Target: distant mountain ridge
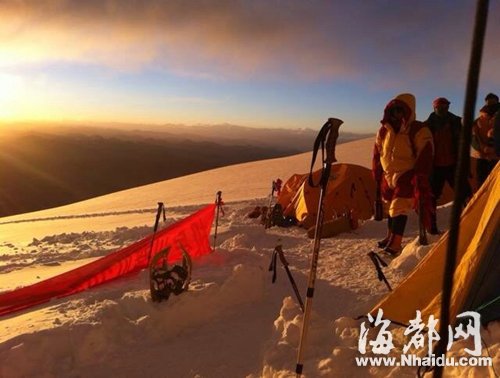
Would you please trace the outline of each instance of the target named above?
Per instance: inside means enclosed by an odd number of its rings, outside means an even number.
[[[148,184],[227,165],[290,155],[310,150],[315,137],[312,130],[303,132],[271,129],[256,133],[252,138],[244,139],[251,131],[230,126],[224,136],[214,135],[223,128],[209,129],[213,132],[183,134],[177,129],[173,132],[86,127],[70,128],[51,128],[14,132],[0,137],[0,217],[34,211],[67,204],[129,188]],[[281,135],[283,140],[276,141]]]
[[[226,124],[208,126],[204,125],[194,126],[166,125],[169,134],[174,135],[182,135],[189,138],[201,138],[223,144],[240,144],[248,143],[262,146],[294,148],[301,152],[312,150],[312,144],[316,137],[319,130],[314,130],[309,128],[293,129],[267,128],[255,128]],[[341,130],[338,143],[343,143],[373,135],[371,134],[360,134],[345,132]],[[138,130],[143,133],[147,130]]]
[[[284,129],[280,128],[259,128],[242,126],[230,124],[198,125],[167,124],[161,125],[114,123],[77,124],[71,125],[43,125],[42,131],[55,134],[71,134],[98,135],[121,138],[158,139],[166,139],[172,141],[183,141],[187,139],[194,141],[208,141],[224,145],[254,145],[263,147],[282,148],[298,152],[310,151],[321,125],[317,129],[305,128]],[[357,133],[345,132],[341,127],[338,144],[373,136],[373,133]],[[27,124],[21,125],[30,132],[38,130],[41,128]]]

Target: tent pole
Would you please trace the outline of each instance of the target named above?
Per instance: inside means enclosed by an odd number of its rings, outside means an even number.
[[[448,341],[448,326],[450,322],[450,307],[456,261],[456,256],[460,227],[460,218],[466,194],[466,184],[469,168],[469,151],[471,140],[471,133],[474,116],[482,54],[488,14],[489,0],[477,0],[475,23],[467,82],[466,94],[463,113],[463,125],[461,133],[459,156],[455,176],[455,194],[450,221],[450,226],[446,257],[445,270],[443,280],[443,284],[440,319],[440,338],[435,351],[436,356],[440,356],[446,353]],[[441,378],[443,373],[443,366],[435,366],[433,376],[435,378]]]

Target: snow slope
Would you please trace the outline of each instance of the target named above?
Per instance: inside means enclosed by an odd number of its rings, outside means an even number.
[[[268,268],[273,248],[281,242],[301,294],[305,291],[312,245],[304,230],[297,228],[264,230],[257,221],[247,218],[246,214],[257,205],[267,204],[271,181],[278,177],[285,180],[293,173],[306,173],[309,168],[311,153],[289,157],[230,166],[120,192],[58,208],[0,219],[0,291],[30,284],[80,265],[129,244],[151,232],[157,201],[167,204],[167,225],[176,221],[214,199],[217,190],[222,190],[226,213],[220,222],[217,252],[194,262],[192,283],[189,291],[162,303],[152,303],[149,298],[148,281],[146,272],[104,286],[0,319],[0,377],[110,377],[164,376],[169,377],[293,377],[301,320],[301,312],[282,266],[278,265],[277,282],[272,285]],[[366,254],[385,231],[385,224],[369,220],[356,231],[322,241],[312,316],[304,363],[304,374],[309,377],[414,377],[417,369],[396,367],[372,368],[355,366],[360,322],[352,318],[366,313],[388,290],[378,279]],[[403,254],[392,262],[386,273],[391,284],[396,285],[431,248],[418,246],[416,216],[411,216],[409,221]],[[370,166],[372,139],[338,145],[337,155],[338,161]],[[493,323],[481,333],[496,364],[500,366],[500,324]],[[448,376],[486,377],[494,373],[486,368],[461,367],[445,369]],[[395,344],[403,345],[402,330],[394,330]],[[448,219],[449,207],[439,209],[439,220]],[[452,353],[463,354],[464,342],[455,344]]]

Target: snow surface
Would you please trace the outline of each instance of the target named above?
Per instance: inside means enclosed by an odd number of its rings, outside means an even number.
[[[151,232],[158,200],[167,205],[167,224],[177,221],[215,199],[216,190],[222,190],[226,213],[220,220],[217,252],[194,261],[192,282],[189,291],[160,303],[151,303],[147,272],[119,280],[113,283],[0,319],[0,377],[150,377],[286,377],[294,375],[302,315],[284,270],[278,264],[277,281],[273,285],[268,267],[274,246],[281,243],[300,291],[304,295],[309,270],[312,242],[301,228],[272,228],[266,231],[256,220],[245,217],[256,205],[267,205],[271,181],[278,177],[285,180],[293,173],[306,173],[309,169],[311,153],[289,157],[230,166],[124,191],[57,208],[0,219],[0,292],[30,284],[79,266],[140,239]],[[355,231],[322,241],[313,307],[304,361],[304,372],[306,377],[415,377],[416,368],[388,367],[380,368],[356,367],[360,321],[353,318],[367,313],[387,292],[385,285],[377,280],[373,266],[366,254],[385,233],[385,223],[368,220]],[[406,246],[401,256],[393,260],[385,271],[388,279],[394,287],[432,247],[417,245],[417,217],[410,216],[405,239]],[[336,159],[369,167],[372,138],[338,145]],[[497,371],[500,364],[500,324],[496,321],[481,332],[484,342],[490,347],[482,355],[492,355]],[[445,376],[480,377],[494,376],[491,368],[446,368]],[[441,228],[449,217],[450,206],[438,209]],[[403,346],[403,329],[394,329],[395,344]],[[451,353],[462,357],[465,342],[455,344]]]

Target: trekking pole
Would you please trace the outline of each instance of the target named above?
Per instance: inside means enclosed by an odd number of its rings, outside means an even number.
[[[381,197],[381,181],[377,179],[376,184],[376,192],[375,207],[374,220],[377,221],[382,221],[383,219],[383,205]]]
[[[377,273],[377,277],[379,281],[383,281],[386,285],[390,292],[391,290],[392,292],[392,287],[391,287],[382,270],[382,267],[386,267],[388,266],[386,262],[376,253],[372,251],[371,250],[368,254],[369,257],[373,263],[375,267]]]
[[[222,205],[222,197],[221,199],[222,192],[220,191],[219,190],[216,194],[216,198],[215,203],[217,206],[216,219],[214,236],[213,249],[215,252],[218,227],[219,215],[220,209]]]
[[[300,340],[297,356],[296,373],[297,377],[302,376],[303,366],[303,354],[306,341],[310,314],[311,313],[318,259],[319,255],[319,250],[324,218],[324,198],[328,184],[332,163],[336,162],[335,153],[335,146],[338,135],[338,130],[343,121],[333,118],[329,118],[320,131],[315,141],[309,179],[310,186],[318,186],[313,183],[312,174],[317,152],[321,144],[323,165],[321,178],[319,184],[321,187],[320,194],[314,239],[314,245],[306,295],[306,300]],[[325,156],[325,143],[326,145],[326,159]]]
[[[164,203],[162,202],[158,202],[158,206],[154,227],[153,234],[151,239],[150,248],[148,256],[148,266],[151,260],[151,257],[153,246],[155,235],[158,229],[160,217],[163,213],[163,217],[164,221],[166,221],[166,217]]]
[[[278,177],[277,179],[272,181],[272,188],[270,196],[269,203],[267,210],[266,218],[265,223],[265,229],[270,228],[272,225],[271,214],[272,216],[272,202],[274,195],[275,191],[276,192],[278,196],[280,193],[282,181]]]
[[[424,202],[422,198],[422,192],[420,192],[419,195],[419,204],[418,202],[419,210],[418,218],[419,224],[419,245],[424,246],[428,245],[427,235],[426,232],[424,218]],[[417,180],[417,188],[419,184]]]
[[[272,183],[272,187],[270,196],[269,201],[268,207],[266,211],[267,211],[265,222],[265,226],[264,224],[265,229],[267,229],[271,227],[271,219],[272,209],[271,211],[272,202],[274,194],[276,188],[275,186],[275,182],[273,179]]]
[[[471,133],[474,116],[482,54],[488,16],[489,0],[477,0],[474,29],[465,97],[463,123],[461,134],[455,179],[455,193],[450,220],[450,224],[446,255],[441,304],[440,319],[439,323],[440,327],[439,332],[440,338],[434,353],[439,357],[446,353],[449,336],[448,332],[451,298],[456,261],[457,249],[460,230],[460,218],[466,195],[466,183],[469,167],[469,153],[471,138]],[[433,374],[434,378],[442,378],[443,370],[442,364],[437,364]]]
[[[279,257],[282,264],[286,272],[293,289],[293,290],[301,308],[302,312],[304,312],[304,305],[301,296],[294,279],[289,268],[289,264],[284,255],[284,254],[281,243],[275,247],[275,252]]]

